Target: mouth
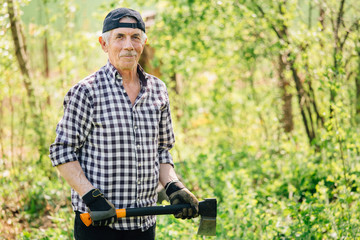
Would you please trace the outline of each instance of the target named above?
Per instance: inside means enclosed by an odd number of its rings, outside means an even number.
[[[136,57],[136,53],[128,52],[129,53],[120,54],[120,57],[127,58],[131,58]]]
[[[132,62],[136,61],[136,60],[135,56],[123,56],[119,59],[121,59],[125,62]]]

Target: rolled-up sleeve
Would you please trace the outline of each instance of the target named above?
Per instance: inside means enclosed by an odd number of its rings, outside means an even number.
[[[91,118],[92,114],[92,109],[91,98],[89,92],[84,85],[80,84],[73,87],[66,95],[64,101],[64,114],[56,128],[56,138],[54,142],[50,147],[50,158],[53,166],[55,166],[69,162],[78,160],[76,152],[83,144],[91,130],[92,126],[92,122]]]
[[[162,163],[166,163],[170,164],[174,166],[172,157],[169,151],[174,145],[175,141],[175,139],[173,129],[169,102],[168,102],[162,111],[159,126],[159,143],[158,148],[159,162]]]

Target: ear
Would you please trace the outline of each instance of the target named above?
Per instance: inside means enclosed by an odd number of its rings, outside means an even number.
[[[98,39],[101,46],[104,52],[107,53],[108,51],[106,42],[103,40],[102,36],[100,36],[99,39]]]
[[[142,49],[140,55],[142,54],[146,46],[147,41],[147,37],[144,42],[142,44]]]

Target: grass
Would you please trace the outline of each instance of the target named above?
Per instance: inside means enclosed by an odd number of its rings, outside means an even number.
[[[289,135],[282,134],[280,139],[272,138],[265,140],[260,138],[256,140],[256,136],[261,136],[262,128],[256,123],[258,115],[246,115],[246,120],[232,116],[234,123],[226,126],[226,121],[218,120],[231,116],[197,115],[189,119],[196,127],[188,126],[186,134],[180,130],[181,119],[174,119],[178,142],[172,152],[176,160],[176,170],[182,177],[185,183],[199,198],[216,197],[218,201],[217,235],[214,239],[336,239],[341,238],[354,239],[359,237],[359,188],[357,155],[349,150],[346,160],[352,167],[352,171],[346,172],[350,185],[346,185],[341,161],[337,158],[338,154],[335,141],[319,152],[307,147],[302,147],[305,140]],[[22,164],[17,163],[15,168],[1,170],[1,196],[2,200],[0,220],[3,238],[30,239],[72,239],[73,216],[70,204],[70,193],[69,188],[50,165],[50,161],[45,155],[40,162],[29,155]],[[171,216],[159,216],[157,224],[157,239],[204,239],[196,235],[199,219],[182,221]],[[205,116],[211,118],[198,125],[198,119]],[[221,129],[215,135],[207,133],[217,128]],[[277,127],[267,129],[273,133],[278,131]],[[234,107],[246,108],[240,104]],[[248,136],[249,132],[253,132],[253,136]],[[253,104],[248,101],[247,105]]]

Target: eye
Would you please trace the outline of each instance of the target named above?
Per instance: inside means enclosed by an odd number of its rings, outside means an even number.
[[[140,36],[136,35],[135,34],[132,38],[136,40],[141,40]]]

